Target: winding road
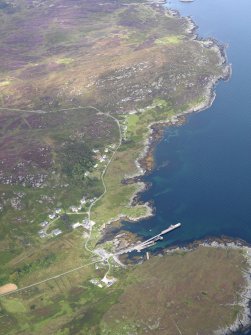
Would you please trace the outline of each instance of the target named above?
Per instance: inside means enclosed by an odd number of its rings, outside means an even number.
[[[90,205],[87,211],[88,218],[91,222],[91,215],[92,209],[95,204],[102,199],[107,192],[107,189],[104,178],[108,168],[112,161],[116,153],[120,147],[122,143],[122,135],[121,126],[118,119],[108,113],[104,113],[95,107],[91,106],[86,106],[84,107],[80,106],[76,107],[58,110],[54,112],[67,111],[81,109],[85,109],[89,108],[94,110],[100,114],[110,118],[115,121],[118,127],[119,133],[119,141],[117,145],[105,167],[105,168],[101,174],[101,179],[104,189],[103,193],[93,202]],[[105,259],[103,258],[88,247],[88,245],[92,237],[92,227],[91,227],[89,235],[85,242],[84,246],[87,251],[96,256],[100,256],[100,259],[87,264],[82,265],[69,270],[51,277],[45,279],[40,281],[18,289],[17,290],[0,295],[0,297],[5,296],[19,292],[47,282],[61,277],[73,272],[77,271],[87,266],[106,260],[108,264],[108,269],[105,274],[105,278],[109,273],[111,268],[111,263],[110,265],[109,258]],[[0,108],[0,110],[8,110],[32,113],[53,113],[53,111],[33,110],[12,109],[6,108]]]

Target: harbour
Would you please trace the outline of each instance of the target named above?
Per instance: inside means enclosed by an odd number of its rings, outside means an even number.
[[[240,22],[234,18],[238,15],[242,15],[243,11],[249,14],[250,4],[247,0],[242,2],[242,9],[234,4],[224,0],[219,3],[215,1],[197,1],[190,4],[183,4],[178,1],[170,1],[166,6],[179,10],[181,14],[191,16],[199,27],[198,35],[205,37],[214,37],[227,47],[226,51],[233,70],[230,80],[226,83],[219,83],[216,88],[216,98],[212,106],[204,111],[189,115],[183,125],[167,127],[162,140],[158,145],[155,151],[154,156],[156,167],[143,181],[152,186],[139,197],[142,202],[153,201],[156,215],[136,225],[130,222],[124,222],[123,229],[128,230],[145,238],[149,238],[150,232],[156,234],[169,224],[179,221],[186,223],[183,228],[157,245],[163,247],[188,243],[206,238],[217,238],[223,236],[231,238],[242,239],[249,243],[251,242],[251,228],[250,224],[251,210],[250,202],[251,196],[251,156],[247,154],[251,147],[251,101],[249,85],[250,74],[248,50],[251,50],[251,40],[248,15]],[[220,9],[215,14],[215,7]],[[209,13],[205,18],[204,12]]]
[[[145,241],[141,242],[139,242],[127,248],[120,250],[116,253],[116,257],[117,256],[134,251],[140,252],[145,249],[154,246],[159,240],[163,240],[165,235],[174,230],[181,227],[181,223],[176,223],[178,224],[171,225],[167,228],[156,235],[150,238]]]
[[[153,200],[156,214],[155,216],[136,225],[125,221],[123,228],[147,239],[150,231],[156,233],[172,222],[180,220],[186,224],[169,237],[151,248],[164,248],[174,245],[183,245],[198,240],[219,238],[223,236],[229,239],[242,239],[247,243],[251,243],[251,228],[250,224],[251,210],[250,202],[251,196],[251,158],[249,154],[251,146],[251,111],[250,80],[251,70],[249,66],[249,52],[251,48],[250,15],[251,4],[248,0],[243,0],[239,6],[226,0],[219,1],[197,1],[186,4],[176,0],[172,0],[167,2],[167,7],[179,11],[181,15],[190,16],[199,26],[198,35],[205,38],[212,37],[220,41],[226,48],[228,59],[232,66],[233,73],[228,83],[219,83],[216,88],[216,99],[210,108],[200,113],[190,114],[182,126],[175,126],[166,128],[163,139],[157,147],[154,156],[157,167],[144,179],[151,187],[139,198],[143,202]],[[240,331],[238,335],[245,334]]]

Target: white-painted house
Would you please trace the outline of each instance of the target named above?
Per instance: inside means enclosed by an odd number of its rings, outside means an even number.
[[[57,236],[61,234],[62,234],[62,230],[58,229],[55,229],[51,232],[53,236]]]
[[[81,223],[77,222],[73,224],[72,223],[72,228],[75,229],[81,226],[83,226]]]
[[[52,220],[56,218],[56,214],[54,213],[52,214],[51,215],[50,213],[49,218]]]

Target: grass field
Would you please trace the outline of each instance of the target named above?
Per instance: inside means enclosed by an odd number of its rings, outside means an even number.
[[[124,335],[129,333],[136,334],[177,334],[179,329],[182,334],[212,334],[214,330],[231,325],[241,311],[238,295],[245,283],[241,274],[241,270],[246,268],[247,264],[240,250],[229,250],[200,247],[189,253],[180,252],[162,257],[154,257],[134,269],[127,277],[124,291],[120,297],[118,303],[113,306],[105,314],[102,321],[102,334],[111,335],[115,334]]]
[[[178,36],[172,35],[174,36],[169,36],[158,39],[157,39],[155,43],[161,45],[175,44],[179,44],[181,42],[182,36],[176,35]]]
[[[2,317],[0,321],[1,325],[0,334],[34,334],[86,334],[125,335],[129,333],[136,334],[177,334],[177,327],[187,334],[203,333],[210,334],[217,329],[231,324],[242,310],[239,304],[239,295],[245,284],[241,271],[247,269],[246,260],[241,251],[228,249],[201,247],[191,252],[179,252],[161,257],[156,256],[140,265],[118,270],[114,269],[113,273],[119,280],[117,284],[108,289],[104,289],[94,286],[87,281],[93,273],[89,270],[81,271],[77,277],[73,275],[60,278],[31,290],[8,297],[0,299]],[[99,268],[96,272],[104,271]]]

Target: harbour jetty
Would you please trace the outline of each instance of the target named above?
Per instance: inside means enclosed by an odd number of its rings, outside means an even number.
[[[136,245],[131,246],[128,248],[120,250],[116,253],[116,255],[120,255],[134,251],[141,252],[143,249],[148,248],[156,244],[157,241],[162,240],[164,235],[180,227],[181,227],[181,223],[176,223],[178,224],[171,225],[166,229],[162,231],[158,234],[150,238],[145,241],[134,244]]]

